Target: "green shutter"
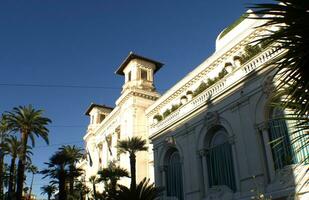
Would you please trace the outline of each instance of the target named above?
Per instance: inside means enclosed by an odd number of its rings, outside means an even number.
[[[274,165],[275,169],[280,169],[287,165],[293,164],[294,162],[293,157],[294,159],[293,153],[291,149],[291,143],[290,138],[288,132],[287,126],[284,119],[276,119],[274,120],[269,121],[269,137],[274,161]]]
[[[183,194],[182,175],[182,165],[181,167],[180,157],[178,152],[174,152],[170,157],[170,159],[167,168],[166,180],[166,184],[167,196],[177,197],[178,199],[179,200],[183,200]]]
[[[229,187],[234,191],[236,191],[236,188],[234,171],[231,145],[227,142],[226,142],[222,144],[214,147],[210,149],[207,155],[207,166],[208,170],[209,186],[211,187],[215,185],[225,185]]]

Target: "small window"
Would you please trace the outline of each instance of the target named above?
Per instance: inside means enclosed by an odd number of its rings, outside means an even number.
[[[142,69],[141,70],[141,79],[143,80],[147,80],[147,71]]]
[[[128,81],[131,81],[131,70],[128,74]]]
[[[105,119],[105,115],[104,114],[100,114],[99,117],[99,123],[100,123]]]

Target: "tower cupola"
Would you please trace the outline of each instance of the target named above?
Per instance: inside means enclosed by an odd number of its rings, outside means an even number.
[[[120,75],[125,76],[125,83],[123,86],[123,91],[127,89],[139,88],[140,89],[152,91],[155,89],[154,84],[154,75],[163,65],[163,64],[157,61],[144,57],[138,55],[133,53],[134,52],[130,52],[128,56],[119,67],[115,73]]]
[[[96,127],[112,112],[113,108],[109,107],[105,105],[95,104],[96,103],[91,103],[91,104],[88,108],[85,114],[86,115],[90,117],[90,122],[88,127],[88,131],[91,130]]]

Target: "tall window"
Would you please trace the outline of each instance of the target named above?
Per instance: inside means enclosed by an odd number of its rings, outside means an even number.
[[[293,156],[294,158],[293,153],[291,147],[291,143],[289,135],[288,128],[286,122],[282,117],[284,116],[284,112],[283,111],[278,109],[274,109],[271,113],[270,119],[268,123],[269,131],[269,139],[271,143],[271,148],[274,161],[274,168],[276,169],[280,169],[287,165],[293,164],[294,163]]]
[[[225,185],[229,187],[234,191],[236,191],[235,177],[234,173],[233,160],[231,144],[228,141],[227,135],[225,129],[218,129],[210,141],[210,148],[207,154],[207,163],[209,183],[210,187],[217,185]]]
[[[147,80],[147,70],[141,69],[141,79],[143,80]]]
[[[178,199],[179,200],[183,200],[183,194],[182,175],[182,169],[179,152],[176,150],[172,153],[171,153],[168,159],[166,177],[166,184],[167,196],[173,197],[177,197]]]

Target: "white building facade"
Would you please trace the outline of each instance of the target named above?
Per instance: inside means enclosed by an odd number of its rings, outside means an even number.
[[[92,118],[85,138],[86,146],[92,158],[92,166],[88,165],[90,159],[83,161],[87,177],[96,174],[99,169],[107,166],[108,161],[117,160],[122,167],[129,168],[128,156],[123,155],[119,156],[115,147],[117,140],[135,136],[139,136],[147,140],[150,146],[149,152],[144,152],[137,156],[137,180],[147,177],[155,181],[156,185],[165,188],[162,199],[194,200],[205,199],[250,199],[254,196],[264,195],[273,199],[285,199],[297,192],[300,199],[308,199],[309,186],[304,184],[308,179],[308,165],[300,165],[296,163],[308,154],[308,150],[296,153],[290,148],[291,140],[288,136],[290,129],[286,122],[274,118],[281,112],[270,108],[270,96],[273,91],[272,78],[273,68],[267,63],[284,52],[276,51],[272,45],[263,44],[258,46],[251,42],[257,39],[263,33],[262,29],[257,28],[263,21],[248,19],[238,20],[234,28],[224,30],[218,37],[216,43],[216,52],[164,94],[160,97],[153,84],[153,75],[163,64],[131,53],[116,72],[125,76],[125,82],[122,93],[113,109],[105,106],[92,104],[86,113]],[[270,141],[283,137],[283,142],[278,145],[270,144]],[[124,180],[123,184],[128,184],[128,180]]]
[[[119,140],[123,140],[135,136],[146,140],[150,151],[144,152],[138,152],[136,159],[137,183],[145,177],[149,178],[153,183],[154,179],[152,152],[148,139],[149,135],[147,127],[147,119],[145,114],[145,110],[158,99],[160,95],[156,91],[154,86],[153,77],[157,70],[161,68],[163,64],[153,60],[131,53],[130,53],[117,70],[116,74],[124,76],[125,80],[121,94],[116,103],[116,107],[112,108],[107,106],[92,103],[85,113],[90,119],[90,123],[88,127],[86,135],[84,137],[86,154],[85,158],[78,163],[79,167],[85,170],[85,174],[83,178],[88,183],[91,176],[96,176],[98,171],[108,166],[111,161],[117,165],[130,171],[129,155],[119,154],[116,147]],[[129,185],[131,179],[127,178],[123,178],[120,183],[125,185]],[[98,184],[98,191],[102,190],[103,185]],[[91,188],[90,182],[88,185]]]

